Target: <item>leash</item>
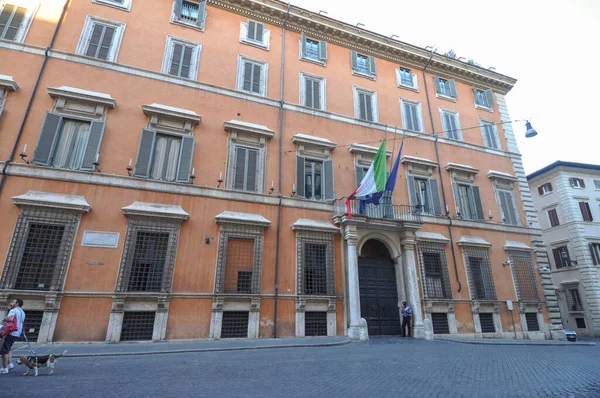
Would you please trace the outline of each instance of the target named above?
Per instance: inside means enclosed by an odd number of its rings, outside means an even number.
[[[36,362],[37,365],[38,361],[38,356],[37,354],[30,344],[28,339],[24,330],[23,329],[22,334],[25,339],[26,343],[30,350],[34,355]]]

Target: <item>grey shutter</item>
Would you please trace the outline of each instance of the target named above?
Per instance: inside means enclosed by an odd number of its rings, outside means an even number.
[[[356,184],[357,187],[362,181],[362,178],[363,180],[365,174],[364,169],[362,166],[355,166]]]
[[[307,78],[305,78],[305,106],[307,107],[314,108],[313,93],[313,83],[311,79]]]
[[[580,184],[582,188],[585,188],[585,181],[582,179],[578,179],[580,180]]]
[[[541,197],[542,196],[544,192],[543,193],[543,189],[542,186],[539,186],[538,189],[538,193]]]
[[[324,180],[324,190],[323,188],[324,196],[324,200],[329,201],[333,200],[335,198],[334,193],[334,177],[333,160],[327,160],[323,162]]]
[[[187,182],[189,181],[192,164],[193,155],[195,143],[195,137],[182,137],[181,147],[180,151],[179,164],[176,180],[178,182]]]
[[[327,52],[327,42],[322,40],[323,41],[319,41],[319,56],[320,60],[325,61],[327,60],[328,53]]]
[[[412,105],[411,107],[410,105],[411,117],[413,121],[413,130],[416,131],[420,131],[421,129],[421,127],[419,121],[420,121],[418,115],[418,109],[417,105]]]
[[[355,50],[351,50],[351,66],[353,70],[356,70],[357,68],[357,53]]]
[[[366,120],[369,121],[374,121],[372,105],[372,101],[373,99],[372,95],[369,95],[365,94],[364,99],[365,97],[366,115]]]
[[[409,199],[412,206],[416,206],[418,204],[416,196],[415,187],[415,182],[414,177],[410,175],[406,177],[408,185],[408,187]]]
[[[359,118],[364,120],[365,118],[366,120],[366,96],[364,93],[360,93],[358,94],[359,106]]]
[[[205,20],[206,12],[206,1],[201,1],[198,5],[198,15],[197,19],[196,24],[199,28],[202,28],[204,24]]]
[[[484,92],[487,99],[487,104],[490,108],[494,106],[495,102],[494,101],[493,93],[491,89],[488,89]]]
[[[243,91],[252,91],[252,78],[253,64],[249,62],[244,62],[243,86]]]
[[[503,218],[503,222],[510,224],[512,224],[511,216],[509,210],[507,198],[504,191],[498,191],[498,195],[500,203],[500,206]]]
[[[562,268],[562,265],[560,253],[558,249],[556,248],[552,249],[555,265],[557,269]]]
[[[257,192],[257,175],[258,171],[257,167],[258,159],[258,151],[249,149],[247,151],[247,157],[246,180],[246,184],[245,191]]]
[[[239,190],[244,190],[244,182],[246,171],[246,148],[236,147],[236,153],[234,171],[234,189]]]
[[[175,16],[177,19],[181,18],[181,14],[182,0],[175,0],[174,5],[174,12]]]
[[[253,66],[252,81],[252,92],[260,94],[261,90],[261,73],[262,65],[258,65],[254,64]]]
[[[90,128],[89,136],[82,163],[81,170],[94,170],[94,162],[99,151],[100,146],[104,131],[105,127],[105,123],[98,121],[92,121]]]
[[[4,32],[4,30],[8,23],[8,20],[14,9],[14,5],[6,4],[2,10],[0,14],[0,38],[6,38],[2,36],[2,32]]]
[[[463,212],[462,205],[460,197],[459,185],[455,182],[454,184],[453,182],[453,187],[455,203],[456,211],[459,212],[464,216],[465,215],[461,213]]]
[[[35,164],[46,166],[50,163],[50,159],[62,120],[60,115],[48,112],[46,115],[34,153],[32,160]]]
[[[256,23],[256,25],[255,40],[262,43],[263,41],[263,35],[264,25],[260,23]]]
[[[104,32],[98,53],[97,58],[105,60],[108,60],[112,41],[115,32],[115,28],[106,26],[104,28]]]
[[[94,24],[91,36],[88,45],[87,50],[85,55],[91,57],[96,57],[98,49],[104,28],[101,24]]]
[[[320,90],[321,81],[314,80],[313,82],[312,80],[313,94],[313,107],[316,109],[321,109],[321,96],[320,98],[321,88]]]
[[[508,192],[504,192],[506,199],[508,209],[510,218],[510,224],[513,225],[517,225],[518,223],[518,214],[516,209],[513,203],[513,196],[512,194]]]
[[[191,66],[192,58],[193,51],[194,51],[192,47],[185,46],[184,49],[182,60],[181,72],[179,76],[185,78],[193,78],[190,75]]]
[[[27,9],[23,7],[18,7],[9,26],[4,36],[4,39],[9,40],[14,40],[16,37],[22,22],[26,13]]]
[[[248,24],[247,35],[247,39],[252,40],[256,40],[256,23],[253,21],[249,21]]]
[[[304,58],[306,57],[306,36],[302,31],[301,36],[301,57]]]
[[[457,97],[457,93],[455,80],[451,79],[447,81],[448,82],[450,94],[451,97],[455,98]]]
[[[169,74],[176,76],[179,76],[180,67],[181,63],[181,59],[183,48],[182,44],[175,43],[173,48],[173,52],[171,60],[171,65],[170,69]]]
[[[440,92],[440,85],[439,76],[435,75],[434,76],[434,81],[436,92],[437,93],[439,94]]]
[[[146,178],[149,176],[150,167],[156,132],[152,130],[148,129],[142,129],[142,132],[140,140],[136,162],[133,176],[139,177]]]
[[[476,212],[476,219],[480,220],[484,220],[484,214],[482,202],[480,194],[480,191],[478,186],[473,185],[471,188],[472,188],[473,198],[475,206]]]
[[[484,105],[479,103],[477,92],[478,94],[478,89],[474,87],[473,89],[472,87],[472,91],[475,103],[478,105]]]
[[[303,157],[297,156],[296,182],[296,195],[301,198],[305,197],[305,160]]]
[[[442,210],[440,198],[440,194],[438,184],[436,179],[434,178],[430,178],[429,181],[430,190],[432,201],[433,207],[433,211],[435,215],[443,215]]]
[[[593,244],[591,243],[589,243],[589,248],[593,264],[594,265],[598,265],[600,261],[600,259],[598,259],[594,250]]]
[[[369,70],[372,75],[376,75],[376,64],[375,59],[373,56],[369,56]]]

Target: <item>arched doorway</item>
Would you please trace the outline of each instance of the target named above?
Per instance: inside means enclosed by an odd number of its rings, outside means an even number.
[[[360,297],[361,317],[367,321],[369,335],[395,335],[400,334],[401,330],[399,311],[397,306],[398,298],[395,269],[395,264],[386,246],[378,240],[372,239],[364,243],[362,247],[358,262]]]

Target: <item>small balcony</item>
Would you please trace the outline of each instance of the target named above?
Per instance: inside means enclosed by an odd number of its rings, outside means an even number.
[[[386,202],[384,197],[379,204],[363,203],[359,200],[355,199],[350,200],[350,204],[352,217],[363,217],[375,219],[395,221],[422,223],[422,216],[423,212],[421,207],[417,206],[403,205],[394,205]],[[343,216],[347,214],[345,199],[334,200],[333,207],[333,216]]]

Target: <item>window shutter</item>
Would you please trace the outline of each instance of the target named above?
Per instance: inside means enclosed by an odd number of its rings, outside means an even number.
[[[18,7],[9,26],[4,36],[4,39],[9,40],[15,40],[22,22],[26,13],[27,9],[23,7]]]
[[[457,93],[455,80],[451,79],[449,80],[448,80],[450,95],[451,97],[455,98],[457,97]]]
[[[358,93],[359,107],[359,118],[364,120],[365,118],[366,120],[366,95],[363,93]]]
[[[251,91],[252,89],[252,78],[253,64],[249,62],[244,62],[243,60],[244,64],[243,86],[243,91]]]
[[[570,177],[569,178],[569,182],[570,186],[572,186],[573,188],[574,184],[574,178]]]
[[[169,74],[176,76],[179,76],[179,72],[181,64],[181,59],[183,47],[181,44],[175,43],[173,47],[173,52],[171,60],[171,65],[170,69]]]
[[[306,57],[306,36],[303,31],[301,34],[301,44],[300,42],[301,48],[301,57],[304,58]]]
[[[206,12],[206,1],[201,1],[198,5],[198,15],[197,19],[196,24],[199,28],[202,28],[204,24],[205,20]]]
[[[600,263],[600,259],[597,258],[594,249],[594,245],[591,243],[589,243],[589,248],[593,264],[593,265],[597,265]]]
[[[187,136],[182,138],[181,148],[180,150],[179,165],[177,173],[176,182],[187,182],[189,181],[192,164],[193,155],[195,143],[195,138]]]
[[[246,180],[246,184],[245,191],[256,192],[257,190],[257,171],[258,151],[249,149],[247,151],[247,157]]]
[[[517,209],[515,205],[516,203],[516,197],[514,193],[505,192],[505,193],[510,214],[512,218],[512,225],[518,225],[519,223],[519,214]]]
[[[356,70],[357,68],[357,53],[355,50],[351,50],[351,66],[353,70]]]
[[[373,56],[369,56],[369,68],[370,72],[372,75],[376,75],[376,62],[374,57]]]
[[[263,66],[254,64],[253,66],[252,81],[252,92],[256,93],[260,93],[261,91],[261,71],[262,67]]]
[[[91,36],[88,45],[87,50],[85,55],[91,57],[96,57],[96,56],[104,28],[101,24],[94,24]]]
[[[32,160],[36,164],[46,166],[50,163],[51,156],[55,141],[57,137],[59,129],[61,125],[62,119],[60,115],[48,112],[46,115]]]
[[[308,78],[305,77],[305,106],[307,107],[314,108],[313,95],[313,87],[312,80]]]
[[[181,18],[181,14],[182,0],[175,0],[174,5],[174,13],[176,18]]]
[[[476,88],[472,88],[473,97],[474,97],[475,104],[479,105],[483,105],[479,103],[479,99],[478,94],[477,96],[478,90]]]
[[[322,40],[323,41],[319,41],[319,56],[320,60],[325,61],[326,61],[328,56],[327,47],[327,42]]]
[[[481,197],[480,194],[480,190],[478,186],[474,185],[470,188],[472,188],[473,198],[475,206],[476,212],[476,219],[480,220],[484,220],[484,214]]]
[[[234,170],[234,189],[239,190],[244,190],[244,181],[246,173],[246,158],[247,148],[236,147],[236,154]]]
[[[409,175],[405,178],[407,179],[408,187],[409,199],[412,206],[416,206],[418,203],[416,196],[415,187],[415,180],[413,176]]]
[[[187,78],[194,78],[194,76],[190,76],[192,57],[194,50],[192,47],[185,46],[183,55],[181,71],[180,77]]]
[[[419,121],[420,121],[419,117],[418,116],[418,109],[417,105],[411,105],[410,107],[411,117],[413,125],[413,130],[416,131],[420,131],[421,129]]]
[[[562,264],[559,251],[557,248],[553,248],[552,250],[555,263],[557,269],[562,268]]]
[[[490,108],[494,106],[495,102],[494,103],[494,98],[493,93],[491,89],[488,89],[484,91],[487,100],[487,104]]]
[[[434,75],[434,81],[436,92],[437,93],[439,94],[441,92],[440,89],[440,84],[439,77],[438,75]]]
[[[329,201],[333,200],[335,198],[334,193],[334,177],[333,160],[327,160],[323,162],[324,180],[324,200]]]
[[[256,23],[256,25],[255,40],[262,43],[263,41],[263,35],[264,25],[260,23]]]
[[[442,210],[439,189],[438,184],[436,179],[434,178],[430,178],[429,181],[430,190],[432,201],[434,214],[437,215],[443,215]]]
[[[543,190],[542,186],[539,186],[538,189],[538,193],[540,196],[543,195]]]
[[[249,40],[254,40],[255,38],[256,23],[254,21],[250,21],[248,22],[247,33],[246,38]]]
[[[553,190],[552,185],[549,181],[548,185],[549,191],[552,191]]]
[[[579,179],[580,184],[582,188],[585,188],[585,183],[583,179]]]
[[[142,129],[142,131],[134,172],[134,176],[138,177],[147,178],[149,175],[150,167],[156,132],[154,130],[146,129]]]
[[[108,60],[112,41],[115,32],[115,28],[106,26],[104,30],[104,33],[98,54],[97,58],[105,60]]]
[[[298,197],[305,198],[305,160],[303,157],[297,156],[297,160],[296,181],[296,196]]]
[[[462,213],[463,212],[462,205],[460,197],[459,188],[458,184],[456,182],[454,183],[453,184],[454,196],[456,208],[457,208],[457,211],[461,211],[461,215],[465,216]]]
[[[586,202],[586,208],[588,213],[589,219],[589,221],[593,221],[593,217],[590,206],[589,207],[589,203]]]
[[[365,100],[366,112],[366,120],[370,121],[374,121],[373,113],[373,109],[372,103],[373,99],[373,95],[368,95],[364,95]]]
[[[8,24],[8,20],[14,9],[14,6],[9,4],[5,4],[0,14],[0,38],[6,38],[2,36],[1,37],[1,33],[5,31],[4,30],[7,24]]]
[[[579,207],[582,215],[583,221],[589,221],[586,210],[585,206],[585,202],[578,202]]]
[[[414,130],[414,123],[412,118],[411,105],[407,103],[403,103],[404,110],[405,124],[404,124],[406,129],[410,130]]]
[[[94,170],[94,162],[99,151],[99,150],[105,127],[105,123],[98,121],[92,121],[91,123],[89,135],[87,144],[83,158],[81,170]]]
[[[416,74],[411,72],[411,75],[413,84],[413,88],[418,90],[418,79]]]
[[[314,99],[313,104],[315,109],[321,109],[321,96],[320,98],[321,90],[320,85],[323,84],[319,81],[315,80],[312,82],[313,86],[313,97]]]
[[[361,183],[365,173],[364,172],[364,168],[361,166],[355,166],[356,183],[356,187],[357,186]]]

